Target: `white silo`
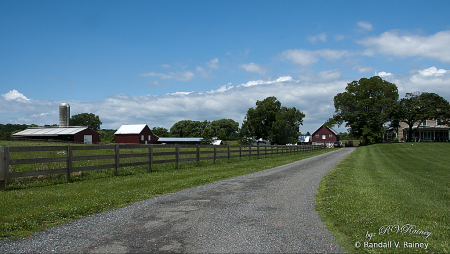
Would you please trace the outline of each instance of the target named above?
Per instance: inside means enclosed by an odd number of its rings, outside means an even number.
[[[69,126],[70,112],[70,106],[68,103],[64,102],[60,104],[59,109],[59,127],[67,127]]]

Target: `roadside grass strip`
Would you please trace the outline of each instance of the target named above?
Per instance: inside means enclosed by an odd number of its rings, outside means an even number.
[[[359,147],[331,170],[321,181],[316,199],[316,208],[326,226],[336,237],[347,251],[361,253],[450,253],[450,143],[394,143]]]
[[[38,231],[80,218],[124,206],[159,195],[209,183],[220,180],[276,167],[335,150],[336,149],[323,149],[316,151],[289,155],[266,157],[245,159],[231,158],[229,164],[226,159],[217,159],[215,164],[207,160],[200,161],[197,167],[195,161],[184,162],[180,163],[179,168],[174,170],[173,163],[153,165],[151,174],[147,172],[147,166],[142,166],[121,168],[117,176],[113,175],[112,170],[99,170],[88,172],[83,172],[73,177],[70,183],[64,182],[64,176],[47,177],[38,181],[18,181],[13,185],[8,185],[5,190],[0,191],[1,208],[0,213],[0,239],[6,239],[14,240],[22,237],[26,237]]]

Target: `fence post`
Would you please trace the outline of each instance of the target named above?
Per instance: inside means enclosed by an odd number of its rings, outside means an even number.
[[[215,164],[216,158],[216,147],[218,147],[214,145],[213,148],[214,153],[213,160],[213,164]]]
[[[198,143],[196,146],[196,166],[200,165],[199,164],[200,156],[200,146]]]
[[[250,160],[251,154],[251,145],[249,145],[249,151],[248,160]]]
[[[70,173],[71,175],[73,165],[72,164],[72,147],[69,145],[67,145],[67,155],[66,153],[67,159],[67,164],[66,181],[69,182],[70,182]]]
[[[239,148],[239,161],[241,161],[242,149],[242,145],[240,145]]]
[[[6,186],[6,180],[8,180],[9,174],[9,147],[4,146],[0,146],[0,190],[5,188]]]
[[[261,144],[257,143],[257,159],[259,159],[259,157],[260,145]]]
[[[267,146],[266,144],[264,151],[264,158],[266,158],[267,152]]]
[[[114,175],[117,176],[118,169],[120,165],[119,158],[120,151],[119,144],[115,144],[115,148],[114,149],[115,153],[115,157],[114,161],[115,159]]]
[[[229,163],[230,157],[230,145],[227,145],[227,153],[228,151],[227,159],[227,163]]]
[[[148,171],[149,173],[152,172],[153,155],[153,146],[151,143],[148,149],[149,156],[148,160],[149,158]]]
[[[179,157],[179,148],[178,144],[175,144],[175,158],[176,156],[175,161],[175,168],[178,169]]]

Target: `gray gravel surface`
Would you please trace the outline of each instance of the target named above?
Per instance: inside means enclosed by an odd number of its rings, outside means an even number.
[[[0,253],[139,253],[157,252],[256,253],[292,252],[303,253],[334,253],[341,252],[334,239],[325,228],[314,209],[314,199],[320,179],[338,162],[355,149],[345,148],[297,162],[255,173],[159,196],[124,207],[81,219],[39,232],[28,238],[15,241],[0,241]]]

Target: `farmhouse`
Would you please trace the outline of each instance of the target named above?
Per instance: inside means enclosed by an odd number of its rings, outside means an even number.
[[[137,124],[135,125],[122,125],[115,133],[115,143],[121,143],[142,144],[158,144],[158,137],[152,133],[149,127],[145,124]]]
[[[25,130],[19,132],[12,135],[13,139],[18,140],[22,139],[33,140],[58,141],[90,144],[94,143],[95,144],[99,143],[99,138],[100,134],[86,126],[73,126],[59,127],[31,127]]]
[[[312,144],[315,145],[325,145],[328,143],[333,143],[337,141],[339,141],[339,135],[336,131],[331,128],[324,126],[326,125],[321,125],[317,130],[312,133]]]
[[[411,141],[416,142],[420,141],[423,142],[449,142],[450,127],[446,125],[441,124],[441,121],[437,120],[427,120],[421,123],[417,122],[413,125],[411,139]],[[393,128],[388,130],[383,133],[383,142],[387,142],[392,138],[397,137],[401,141],[408,141],[409,126],[405,123],[401,121],[399,129]]]

